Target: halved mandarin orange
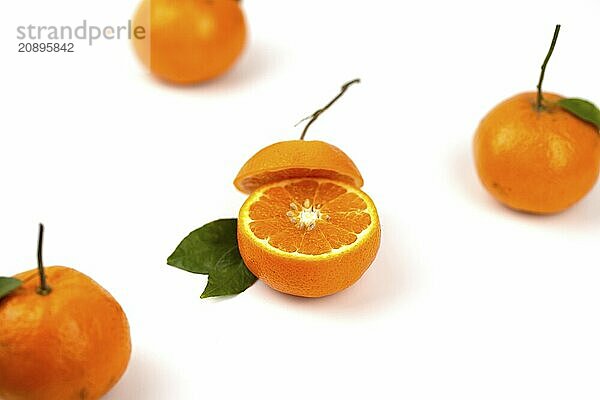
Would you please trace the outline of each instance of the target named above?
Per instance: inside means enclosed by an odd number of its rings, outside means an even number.
[[[363,179],[358,169],[352,160],[341,150],[337,147],[322,141],[291,140],[275,143],[262,149],[249,159],[242,167],[234,181],[234,185],[242,192],[249,194],[261,186],[287,179],[308,177],[309,178],[326,178],[342,182],[360,188],[363,184]]]
[[[306,297],[319,297],[333,294],[350,286],[360,278],[374,260],[380,244],[380,223],[374,203],[367,195],[355,186],[343,182],[320,178],[302,178],[285,180],[261,186],[250,195],[240,210],[238,222],[238,242],[241,255],[248,268],[269,286],[281,292]]]

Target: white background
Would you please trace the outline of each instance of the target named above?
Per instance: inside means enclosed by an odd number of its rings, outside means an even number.
[[[537,217],[512,212],[497,204],[479,185],[473,166],[470,142],[479,121],[499,100],[534,87],[556,23],[564,26],[547,73],[545,89],[600,102],[599,1],[424,1],[420,2],[304,0],[300,2],[244,0],[251,40],[240,62],[228,75],[209,84],[186,88],[168,86],[152,79],[134,58],[128,41],[98,41],[91,47],[77,41],[75,54],[17,54],[17,25],[79,25],[84,18],[92,25],[124,25],[135,10],[136,1],[23,0],[4,5],[0,18],[0,275],[10,275],[35,267],[36,222],[46,223],[45,263],[73,266],[107,287],[127,311],[135,345],[127,374],[106,399],[160,399],[244,398],[563,399],[598,399],[600,395],[600,260],[600,187],[570,210],[557,216]],[[379,256],[363,278],[348,290],[327,298],[309,300],[278,294],[260,282],[239,296],[222,300],[199,300],[206,278],[166,266],[166,258],[188,232],[216,218],[235,216],[244,199],[231,183],[241,164],[257,150],[273,142],[300,136],[293,124],[330,100],[344,82],[359,76],[363,80],[313,126],[307,138],[325,140],[342,148],[357,164],[365,179],[364,190],[375,200],[382,218],[383,238]]]

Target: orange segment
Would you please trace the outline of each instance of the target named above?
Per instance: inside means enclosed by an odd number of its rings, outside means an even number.
[[[285,198],[294,202],[300,206],[307,198],[313,204],[316,194],[317,190],[319,186],[317,182],[313,180],[303,180],[301,181],[296,181],[288,184],[284,186],[285,191],[292,197]]]
[[[315,202],[320,204],[328,202],[333,200],[347,191],[342,187],[334,183],[328,182],[323,182],[319,187],[316,194],[315,198]]]
[[[340,249],[341,247],[349,245],[353,243],[358,239],[356,234],[334,224],[323,224],[317,228],[320,232],[326,239],[328,243],[332,249]]]
[[[273,144],[259,151],[244,164],[234,181],[234,185],[241,191],[249,194],[261,186],[280,181],[299,178],[324,178],[345,183],[360,188],[363,184],[363,178],[353,161],[339,148],[321,141],[292,140]]]
[[[315,297],[334,293],[347,287],[356,281],[373,261],[379,247],[380,231],[378,215],[372,200],[364,193],[352,185],[325,179],[313,179],[308,178],[282,181],[258,188],[247,200],[240,211],[238,226],[238,240],[241,255],[249,269],[258,277],[277,290],[302,296]]]
[[[330,216],[331,217],[330,222],[335,225],[342,227],[346,230],[355,234],[359,234],[368,227],[371,223],[371,219],[370,215],[366,213],[361,211],[355,212],[339,212],[331,213]]]

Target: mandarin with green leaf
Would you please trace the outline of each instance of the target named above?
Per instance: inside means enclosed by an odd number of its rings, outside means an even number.
[[[537,92],[524,93],[513,97],[501,103],[489,112],[481,122],[476,132],[473,143],[475,164],[481,182],[491,195],[508,207],[521,211],[538,214],[549,214],[563,211],[579,201],[595,186],[600,170],[600,112],[592,103],[579,99],[566,99],[559,95],[542,92],[541,88],[547,63],[555,46],[560,26],[557,26],[550,50],[543,64]]]
[[[44,227],[40,227],[40,242],[38,254],[38,269],[21,273],[7,281],[13,290],[0,299],[0,400],[91,400],[98,399],[108,392],[119,380],[126,370],[130,358],[131,342],[128,321],[120,305],[104,288],[82,273],[67,267],[43,267],[41,260],[41,241]]]

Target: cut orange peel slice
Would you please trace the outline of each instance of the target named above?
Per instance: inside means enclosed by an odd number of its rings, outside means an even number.
[[[354,163],[342,150],[328,143],[320,141],[293,140],[275,143],[260,150],[244,164],[234,181],[236,188],[244,193],[249,194],[264,185],[288,179],[301,178],[324,178],[342,182],[360,188],[363,184],[363,179],[358,169]]]

